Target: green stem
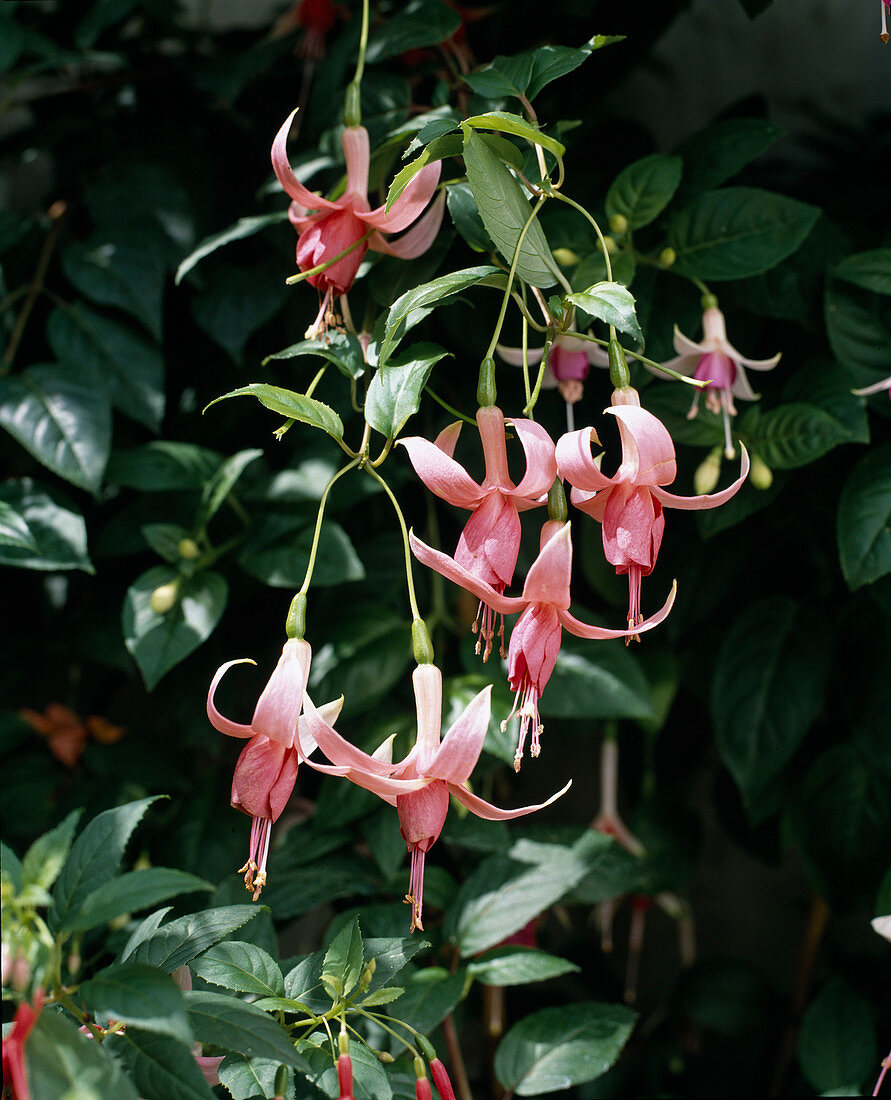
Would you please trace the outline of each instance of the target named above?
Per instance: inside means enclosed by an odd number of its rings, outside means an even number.
[[[395,1039],[406,1047],[416,1057],[420,1057],[420,1054],[416,1047],[397,1032],[383,1022],[384,1017],[366,1010],[354,1005],[351,1010],[372,1021]],[[389,1018],[403,1025],[413,1034],[417,1034],[414,1028],[402,1021],[395,1018]]]
[[[344,257],[369,240],[375,231],[372,227],[365,234],[342,251],[323,263],[312,268],[289,277],[285,281],[287,285],[294,285],[323,272]]]
[[[408,532],[403,513],[395,496],[386,482],[372,466],[365,466],[366,472],[381,485],[389,498],[396,512],[403,539],[406,577],[409,600],[413,619],[423,621],[418,608],[412,573],[412,558],[408,536]]]
[[[549,330],[542,353],[542,357],[535,385],[531,397],[524,408],[524,416],[531,419],[535,405],[539,396],[547,364],[547,360],[550,348],[553,341],[553,331]]]
[[[424,392],[428,393],[443,409],[462,421],[472,425],[476,428],[476,421],[462,413],[449,404],[432,390],[429,386],[426,386]]]
[[[327,364],[318,371],[305,392],[305,397],[311,397],[315,389],[322,379],[327,369]]]
[[[522,364],[526,405],[528,406],[531,401],[531,386],[529,373],[528,354],[528,323],[524,315],[522,327]]]
[[[610,258],[605,239],[597,222],[587,210],[574,200],[559,192],[555,192],[552,196],[570,205],[585,217],[593,227],[601,246],[605,261],[607,280],[611,282],[613,281],[612,271]]]
[[[363,79],[369,30],[369,0],[362,0],[362,21],[360,35],[359,50],[356,68],[353,80],[354,84],[359,85]]]
[[[627,348],[623,348],[625,355],[631,357],[640,362],[657,369],[663,373],[675,379],[700,389],[709,385],[710,380],[700,381],[684,375]],[[595,337],[587,333],[575,332],[572,338],[586,340],[608,348],[610,341]]]
[[[306,595],[309,589],[318,549],[321,528],[328,496],[335,483],[350,470],[359,464],[360,458],[356,458],[333,475],[326,486],[320,501],[310,554],[303,584],[297,595]]]

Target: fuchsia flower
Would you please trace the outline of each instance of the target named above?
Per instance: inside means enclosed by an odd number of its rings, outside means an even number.
[[[608,367],[608,354],[604,349],[593,343],[565,333],[556,337],[550,350],[541,388],[558,388],[564,400],[569,404],[577,403],[582,397],[583,385],[592,365]],[[497,350],[501,358],[510,365],[523,366],[523,348],[498,345]],[[526,360],[529,365],[540,364],[544,349],[527,349]]]
[[[2,1048],[2,1074],[4,1089],[9,1088],[12,1100],[30,1100],[30,1091],[26,1063],[25,1050],[26,1042],[37,1021],[43,1007],[44,997],[43,991],[39,989],[35,992],[33,1006],[26,1001],[22,1001],[17,1008],[10,1029],[3,1039]]]
[[[214,695],[220,681],[228,668],[240,663],[256,663],[246,658],[227,662],[219,668],[212,681],[207,698],[207,716],[213,726],[226,735],[249,740],[240,754],[234,771],[231,795],[231,806],[253,817],[248,862],[238,871],[244,875],[246,888],[254,890],[253,899],[257,900],[267,879],[266,870],[272,824],[278,819],[289,799],[296,780],[299,759],[296,744],[296,737],[311,660],[311,648],[304,639],[290,639],[285,644],[275,670],[259,698],[250,725],[235,723],[221,715],[214,705]],[[338,701],[321,708],[332,722],[339,712],[342,703]],[[307,755],[316,747],[309,733],[301,730],[302,744]]]
[[[622,464],[611,478],[601,472],[591,455],[590,440],[600,441],[591,427],[564,435],[556,446],[559,473],[573,486],[571,498],[573,504],[603,524],[603,543],[607,560],[616,567],[617,574],[627,574],[629,581],[628,626],[636,628],[629,639],[635,638],[642,619],[640,608],[641,579],[651,573],[657,558],[664,529],[663,505],[687,510],[717,507],[739,490],[748,473],[749,459],[746,450],[742,449],[741,475],[731,486],[717,493],[690,497],[675,496],[660,487],[673,482],[677,473],[674,446],[669,432],[655,416],[640,407],[638,393],[630,387],[613,392],[613,407],[604,410],[617,418],[622,444]]]
[[[703,310],[703,339],[699,344],[684,336],[675,325],[674,344],[679,356],[663,364],[668,368],[701,381],[711,380],[706,388],[706,406],[712,412],[723,415],[725,435],[725,456],[733,459],[735,453],[730,434],[730,419],[736,415],[734,397],[746,400],[758,400],[744,372],[744,367],[760,371],[774,369],[781,357],[781,353],[767,360],[754,360],[743,357],[727,340],[724,314],[715,306]],[[692,418],[698,414],[699,394],[698,389],[687,417]]]
[[[563,627],[576,636],[592,639],[612,639],[646,631],[662,622],[671,609],[675,594],[674,586],[663,608],[655,615],[636,626],[634,631],[603,628],[583,623],[569,613],[572,554],[569,523],[549,521],[542,528],[540,553],[528,572],[521,597],[507,597],[473,575],[455,560],[423,543],[410,533],[411,547],[417,559],[473,593],[501,614],[522,613],[512,632],[508,652],[508,681],[515,694],[514,708],[502,727],[516,712],[521,720],[514,769],[519,770],[527,735],[531,729],[531,755],[539,756],[542,727],[538,710],[538,701],[553,671],[560,646]]]
[[[402,440],[416,473],[433,493],[455,506],[471,510],[472,514],[459,539],[454,558],[459,565],[499,595],[511,583],[520,545],[520,512],[543,504],[557,473],[553,440],[543,428],[531,420],[519,418],[509,422],[519,438],[526,457],[526,471],[519,484],[514,486],[509,474],[505,438],[505,419],[499,407],[492,406],[479,409],[476,417],[485,458],[485,477],[479,485],[452,456],[462,425],[457,422],[444,429],[433,443],[420,437],[410,437]],[[478,654],[484,641],[484,660],[489,656],[495,631],[495,614],[486,598],[482,598],[473,631],[479,627]],[[503,620],[499,633],[503,638]]]
[[[442,674],[437,667],[426,663],[414,669],[413,678],[417,712],[417,742],[402,762],[392,764],[392,736],[371,756],[359,750],[334,731],[306,695],[304,717],[299,734],[301,747],[305,750],[304,727],[334,766],[305,761],[318,771],[345,776],[359,786],[366,788],[397,808],[402,835],[411,854],[410,888],[405,900],[412,905],[411,930],[423,928],[423,885],[425,856],[440,834],[448,812],[450,794],[477,816],[486,820],[507,820],[532,813],[552,803],[570,787],[569,783],[544,803],[512,810],[499,809],[473,794],[465,786],[483,748],[490,717],[490,685],[473,698],[441,740]]]
[[[272,145],[271,155],[273,168],[281,186],[292,199],[289,216],[298,233],[297,265],[304,272],[332,260],[347,249],[352,250],[307,281],[322,292],[323,300],[318,317],[309,332],[317,336],[327,325],[334,295],[342,295],[351,288],[367,248],[406,259],[416,258],[429,247],[440,227],[444,206],[444,191],[417,222],[437,188],[441,167],[439,162],[426,166],[414,177],[388,211],[384,204],[371,211],[367,194],[370,156],[368,132],[361,126],[345,127],[341,138],[346,164],[347,180],[345,193],[336,202],[310,192],[295,176],[287,156],[287,138],[296,109],[282,125]],[[381,235],[401,232],[414,222],[414,227],[397,241],[389,242]]]

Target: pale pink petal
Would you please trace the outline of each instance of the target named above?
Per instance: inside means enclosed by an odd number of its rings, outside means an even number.
[[[729,487],[716,493],[689,497],[672,494],[658,487],[654,487],[650,490],[653,494],[663,505],[684,510],[695,510],[715,507],[724,503],[734,495],[741,487],[748,473],[750,464],[748,453],[745,447],[741,443],[741,470],[740,477]]]
[[[496,350],[500,358],[507,364],[521,367],[523,364],[523,351],[522,347],[513,347],[497,344]],[[526,360],[529,365],[536,365],[540,363],[543,353],[544,348],[527,348]]]
[[[571,501],[574,506],[599,522],[603,522],[603,515],[611,494],[611,488],[595,492],[587,492],[573,488],[571,492]]]
[[[245,658],[226,662],[219,668],[213,678],[208,692],[206,704],[207,717],[213,726],[220,732],[232,737],[243,738],[249,738],[253,736],[255,731],[250,726],[233,722],[221,715],[214,705],[214,695],[220,681],[227,670],[234,665],[241,663],[257,664],[251,659]]]
[[[727,354],[738,363],[749,369],[765,371],[773,369],[781,359],[782,353],[779,353],[769,359],[759,360],[751,359],[744,357],[728,343],[727,346]]]
[[[215,1086],[221,1083],[218,1071],[221,1064],[225,1056],[203,1056],[195,1053],[194,1058],[205,1080],[209,1086]]]
[[[371,754],[374,759],[388,766],[392,766],[393,760],[393,745],[396,734],[392,734],[385,739],[377,749]]]
[[[698,343],[688,338],[681,333],[677,325],[675,325],[673,341],[675,349],[681,357],[698,357],[703,354],[712,349],[710,344],[705,341]]]
[[[572,554],[570,523],[558,524],[549,520],[542,533],[542,549],[528,571],[523,591],[523,599],[527,604],[536,603],[548,604],[560,609],[567,609],[570,605],[570,589]]]
[[[495,611],[505,614],[521,611],[527,606],[527,600],[517,597],[506,597],[498,593],[489,585],[475,577],[451,558],[425,544],[410,532],[409,536],[411,549],[417,560],[438,572],[460,586],[471,592]]]
[[[303,639],[289,639],[283,647],[281,656],[256,705],[251,725],[254,732],[262,733],[288,747],[294,743],[311,661],[311,646]]]
[[[298,734],[301,751],[308,756],[317,748],[316,741],[310,732],[304,714],[298,719]],[[342,695],[340,698],[322,705],[318,709],[318,713],[326,724],[333,725],[340,713],[344,700]]]
[[[467,780],[475,767],[484,744],[488,727],[491,709],[491,684],[474,697],[447,732],[438,750],[425,770],[425,774],[456,784],[462,784]]]
[[[676,477],[675,449],[669,432],[657,417],[640,407],[633,405],[620,405],[604,410],[619,419],[623,448],[623,464],[616,476],[617,481],[627,477],[637,485],[658,485],[671,483]],[[588,485],[579,487],[594,488]]]
[[[558,615],[561,622],[570,632],[577,636],[592,639],[608,639],[622,637],[647,631],[660,624],[668,615],[674,602],[676,594],[676,582],[673,582],[669,597],[659,612],[645,620],[640,624],[629,629],[619,630],[611,630],[582,623],[568,612],[559,610]]]
[[[304,717],[307,729],[327,758],[338,768],[364,769],[374,774],[386,774],[394,769],[375,759],[354,746],[333,729],[321,716],[309,697],[304,695]],[[301,740],[298,750],[302,760],[307,755]]]
[[[577,489],[589,492],[612,488],[614,484],[613,480],[602,473],[595,464],[591,454],[590,441],[597,438],[593,428],[588,428],[564,434],[556,443],[556,461],[560,475]]]
[[[437,444],[420,437],[408,437],[398,441],[406,450],[417,475],[434,494],[452,504],[465,509],[473,509],[479,504],[485,495],[480,487],[467,473],[462,466],[442,450]]]
[[[279,130],[273,143],[271,153],[272,165],[277,179],[287,194],[302,205],[305,209],[320,210],[331,210],[339,208],[337,204],[314,194],[301,184],[294,174],[287,155],[287,138],[297,109],[295,108]]]
[[[700,361],[702,353],[697,351],[695,354],[681,355],[665,362],[664,367],[677,373],[690,377],[694,375]],[[672,376],[648,364],[644,364],[649,372],[658,377],[673,380]]]
[[[404,260],[414,259],[426,252],[433,242],[441,226],[445,207],[445,193],[443,189],[428,209],[408,231],[395,241],[388,241],[378,232],[369,239],[369,246],[372,250],[391,255]]]
[[[455,448],[462,428],[462,422],[459,420],[449,425],[439,433],[434,441],[434,445],[446,455],[451,458],[453,457]]]
[[[521,481],[512,492],[511,496],[523,498],[528,502],[536,502],[549,491],[557,475],[557,467],[554,443],[547,431],[540,425],[528,419],[519,418],[508,422],[513,428],[519,438],[525,454],[526,464],[526,471]]]
[[[357,214],[368,225],[387,233],[395,233],[407,228],[422,212],[432,197],[438,185],[441,171],[441,162],[437,161],[433,164],[427,165],[413,178],[387,212],[386,203],[371,211]]]
[[[758,395],[754,392],[742,366],[736,365],[735,377],[731,389],[731,393],[735,396],[743,400],[753,401],[758,399]]]
[[[489,803],[475,795],[462,786],[450,782],[449,791],[453,796],[473,813],[481,819],[499,821],[508,820],[529,814],[547,807],[568,791],[572,783],[571,779],[563,788],[541,804],[510,810],[501,809]]]
[[[367,193],[370,157],[368,132],[362,125],[344,128],[341,137],[341,142],[344,153],[347,172],[347,181],[346,194],[356,196],[362,205],[367,208]]]

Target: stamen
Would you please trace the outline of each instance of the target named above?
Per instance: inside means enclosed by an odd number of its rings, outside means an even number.
[[[404,902],[412,906],[412,912],[410,928],[410,932],[417,930],[423,931],[422,915],[423,905],[423,889],[425,852],[416,846],[411,851],[410,878],[409,893],[404,897]]]
[[[732,400],[732,396],[729,391],[722,391],[722,409],[724,428],[724,437],[725,443],[724,450],[724,454],[727,459],[731,460],[735,458],[736,453],[731,434],[731,417],[737,413]]]
[[[643,623],[643,617],[640,610],[640,599],[642,575],[640,566],[635,563],[631,563],[628,568],[629,594],[629,606],[627,619],[629,630]],[[640,641],[640,635],[635,633],[625,637],[626,647],[633,641]]]

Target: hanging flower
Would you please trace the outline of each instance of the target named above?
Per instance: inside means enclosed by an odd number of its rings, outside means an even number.
[[[297,265],[303,273],[324,264],[330,265],[307,280],[322,293],[322,304],[316,320],[306,336],[317,335],[331,324],[333,297],[347,292],[351,287],[367,248],[406,259],[416,258],[430,246],[440,227],[444,206],[444,191],[420,219],[438,185],[441,167],[439,162],[424,167],[410,182],[388,211],[385,204],[371,211],[367,194],[370,156],[368,132],[361,126],[345,127],[341,137],[346,164],[347,181],[345,193],[338,200],[329,200],[309,191],[295,176],[287,157],[287,138],[296,109],[282,125],[272,145],[272,165],[280,184],[293,201],[288,216],[298,232]],[[415,221],[414,227],[396,241],[388,242],[382,234],[394,234],[406,229]]]
[[[605,411],[617,418],[622,444],[622,463],[612,478],[602,474],[591,454],[590,441],[600,442],[593,427],[565,434],[558,442],[556,450],[559,472],[573,487],[570,499],[574,505],[601,523],[604,550],[608,561],[615,566],[618,575],[627,574],[629,582],[628,624],[634,629],[643,621],[640,606],[641,579],[652,572],[659,552],[665,524],[663,506],[693,510],[719,506],[735,494],[743,484],[749,469],[749,456],[743,447],[740,477],[729,487],[717,493],[690,497],[676,496],[660,487],[672,483],[676,476],[675,449],[669,432],[655,416],[640,407],[637,392],[629,387],[613,393],[614,406]]]
[[[24,1000],[17,1007],[10,1030],[4,1036],[2,1046],[2,1073],[4,1088],[8,1087],[12,1100],[30,1100],[31,1095],[28,1080],[25,1055],[26,1042],[43,1008],[44,994],[39,988],[35,993],[33,1006]]]
[[[452,456],[462,425],[457,422],[444,429],[433,443],[420,437],[411,437],[401,440],[419,477],[432,492],[449,503],[473,512],[458,541],[454,559],[465,569],[500,595],[511,582],[519,550],[521,536],[519,513],[544,503],[557,471],[553,441],[542,427],[531,420],[520,418],[508,422],[521,441],[526,460],[526,470],[519,484],[515,485],[509,475],[505,437],[505,418],[497,406],[479,408],[476,417],[485,460],[485,477],[479,485]],[[484,660],[490,655],[495,629],[495,613],[485,600],[481,600],[473,630],[479,629],[477,653],[484,644]],[[503,638],[503,621],[499,632]]]
[[[556,337],[550,349],[542,382],[542,388],[558,388],[563,399],[569,404],[575,404],[582,398],[583,384],[587,377],[591,366],[608,367],[608,353],[596,344],[564,332]],[[507,363],[516,366],[523,366],[523,348],[497,345],[498,355]],[[526,361],[531,366],[540,364],[544,348],[526,350]]]
[[[425,856],[441,833],[452,795],[476,816],[486,820],[507,820],[530,814],[550,804],[570,787],[569,783],[544,803],[512,810],[501,809],[472,794],[466,785],[483,747],[490,719],[491,685],[479,693],[465,708],[441,740],[442,674],[434,665],[426,664],[417,667],[412,675],[417,711],[417,742],[402,762],[392,764],[392,736],[371,756],[356,748],[334,730],[306,696],[304,717],[309,734],[331,762],[331,766],[305,761],[318,771],[347,777],[354,783],[377,794],[397,809],[402,835],[411,854],[410,887],[405,900],[412,905],[411,931],[423,928],[423,888]],[[300,747],[306,749],[301,725]]]

